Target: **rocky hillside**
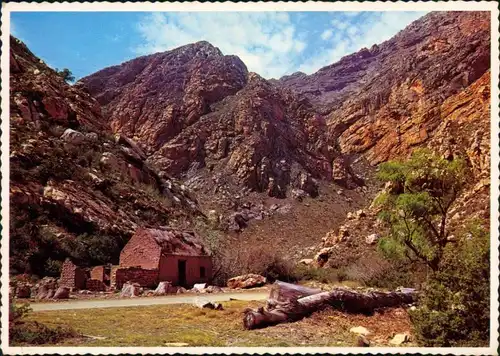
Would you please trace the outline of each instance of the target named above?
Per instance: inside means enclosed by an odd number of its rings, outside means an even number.
[[[416,146],[425,144],[442,120],[441,104],[448,98],[462,91],[482,76],[490,67],[490,15],[486,12],[433,12],[414,22],[388,41],[345,57],[338,62],[323,68],[312,75],[295,74],[281,79],[280,84],[308,97],[327,117],[329,142],[335,142],[343,153],[362,153],[373,165],[398,156],[404,156]]]
[[[26,217],[34,211],[39,224],[76,238],[81,235],[129,236],[138,225],[188,224],[201,212],[218,228],[239,233],[238,240],[252,246],[278,246],[293,257],[312,257],[323,247],[322,264],[334,255],[345,262],[373,252],[372,242],[366,243],[366,237],[378,231],[374,214],[367,208],[381,186],[373,177],[378,163],[391,159],[407,157],[416,147],[428,147],[448,157],[459,155],[467,158],[472,170],[471,185],[456,207],[457,217],[473,211],[486,220],[488,216],[489,152],[489,85],[490,49],[489,14],[477,12],[433,12],[413,23],[388,41],[345,57],[311,75],[300,73],[269,81],[249,71],[238,57],[223,54],[208,42],[199,42],[165,52],[142,57],[99,71],[70,86],[14,39],[11,43],[11,102],[12,200],[22,223],[11,231],[15,235],[32,220]],[[29,241],[19,236],[13,251],[28,251]],[[26,210],[20,204],[33,201],[35,208]],[[347,214],[365,207],[363,214]],[[50,165],[40,171],[39,164]]]
[[[32,54],[22,42],[11,36],[10,85],[10,184],[10,255],[12,272],[50,273],[67,256],[71,256],[84,264],[115,261],[121,248],[138,226],[157,226],[179,224],[200,214],[197,203],[186,188],[165,175],[160,175],[146,163],[146,155],[132,140],[123,135],[113,135],[107,127],[105,117],[99,103],[85,91],[69,85],[53,70]]]

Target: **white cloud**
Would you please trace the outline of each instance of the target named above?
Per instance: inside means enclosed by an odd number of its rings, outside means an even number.
[[[341,13],[346,17],[339,20],[339,14],[334,14],[335,18],[331,20],[331,24],[337,29],[333,37],[330,37],[329,46],[325,46],[322,51],[315,51],[316,55],[307,59],[300,65],[299,70],[309,74],[313,73],[322,67],[336,62],[344,56],[355,52],[364,47],[369,48],[373,45],[386,41],[403,29],[412,22],[424,15],[426,12],[365,12],[361,13]]]
[[[231,54],[239,56],[249,69],[267,78],[273,77],[277,78],[291,71],[293,66],[292,58],[295,58],[297,54],[303,52],[307,44],[298,34],[295,27],[287,13],[260,12],[260,13],[241,12],[229,13],[202,12],[198,13],[154,13],[143,18],[138,25],[138,30],[145,44],[133,49],[137,54],[146,54],[168,50],[190,43],[205,40],[217,47],[225,54]]]
[[[321,38],[324,40],[326,40],[332,37],[333,33],[333,32],[330,28],[329,30],[325,30],[321,35]]]
[[[220,48],[223,53],[239,56],[249,69],[267,78],[278,78],[283,75],[292,73],[298,70],[310,74],[327,65],[334,63],[344,56],[354,52],[364,47],[370,48],[373,44],[380,43],[390,38],[413,21],[425,14],[424,12],[331,12],[332,18],[325,21],[324,25],[304,18],[315,15],[297,13],[293,17],[283,12],[234,12],[228,13],[206,12],[180,12],[176,13],[153,13],[144,17],[137,26],[143,44],[133,49],[136,54],[148,54],[172,49],[190,43],[205,40]],[[316,40],[318,25],[321,33],[320,37]]]

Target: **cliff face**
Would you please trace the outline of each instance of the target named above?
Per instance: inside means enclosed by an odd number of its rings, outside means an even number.
[[[489,208],[489,87],[490,47],[489,14],[477,12],[429,13],[386,42],[345,57],[311,75],[300,73],[269,81],[249,72],[239,58],[225,55],[207,42],[199,42],[165,52],[142,57],[99,71],[70,86],[29,52],[25,46],[12,39],[11,60],[11,198],[23,221],[30,221],[21,205],[28,201],[49,225],[73,236],[89,231],[116,236],[128,236],[141,224],[158,225],[189,221],[202,210],[221,225],[235,231],[245,230],[242,237],[258,244],[272,236],[289,252],[302,251],[302,256],[309,257],[305,248],[318,242],[326,234],[325,245],[330,249],[347,212],[369,204],[380,186],[373,176],[376,164],[390,159],[407,157],[415,147],[428,147],[448,157],[459,155],[468,159],[475,182],[458,202],[455,213],[462,217],[474,210],[482,218],[487,219]],[[373,222],[348,222],[357,242],[348,243],[354,257],[352,247],[358,243],[363,252],[371,248],[364,243],[365,234],[377,229]],[[75,133],[62,134],[68,128],[87,133],[86,139],[75,139]],[[53,175],[68,166],[69,175]],[[35,165],[50,163],[41,173]],[[85,162],[78,159],[87,150],[89,158]],[[22,240],[15,249],[26,249]],[[66,217],[59,221],[55,212]],[[120,134],[115,139],[109,132]]]
[[[22,42],[11,36],[10,89],[10,254],[12,272],[30,272],[43,275],[68,255],[84,263],[96,263],[116,260],[121,247],[139,226],[160,226],[190,219],[200,213],[196,201],[187,190],[168,177],[161,177],[145,163],[146,156],[133,141],[122,135],[113,136],[107,126],[100,104],[86,92],[69,85],[53,70],[32,54]]]
[[[473,12],[437,12],[431,13],[416,21],[388,41],[345,57],[336,63],[321,69],[315,74],[308,76],[299,74],[280,79],[281,85],[292,88],[307,97],[320,108],[327,117],[329,141],[336,142],[343,153],[363,153],[373,165],[395,157],[404,156],[416,146],[425,144],[442,120],[441,105],[446,99],[462,91],[482,76],[490,68],[490,22],[489,13]]]
[[[238,186],[266,193],[270,196],[285,197],[289,185],[306,187],[311,172],[315,177],[331,179],[332,149],[328,147],[322,135],[326,125],[322,116],[317,115],[309,102],[285,89],[279,88],[253,73],[248,73],[246,67],[237,57],[224,55],[216,48],[205,42],[199,42],[166,52],[139,58],[118,66],[105,69],[81,80],[78,85],[91,92],[103,106],[110,119],[110,125],[113,130],[133,137],[142,145],[149,156],[148,161],[160,169],[174,175],[179,176],[206,168],[223,172]],[[311,187],[311,195],[316,194]]]

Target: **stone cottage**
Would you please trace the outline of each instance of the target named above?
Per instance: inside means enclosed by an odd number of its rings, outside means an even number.
[[[155,229],[149,228],[139,228],[121,252],[119,266],[111,272],[112,284],[119,288],[127,281],[133,281],[145,286],[153,286],[162,281],[170,281],[174,285],[189,287],[197,283],[209,282],[212,275],[212,261],[210,255],[203,245],[199,237],[193,232],[180,231],[168,228]]]

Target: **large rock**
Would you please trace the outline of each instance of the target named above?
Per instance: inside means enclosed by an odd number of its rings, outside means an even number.
[[[59,287],[55,292],[54,296],[52,297],[55,299],[68,299],[70,295],[70,289],[66,287]]]
[[[409,336],[405,333],[399,333],[401,334],[396,334],[389,342],[390,344],[398,346],[409,341]]]
[[[140,295],[141,289],[140,285],[137,283],[132,283],[128,282],[124,284],[120,293],[120,297],[135,297]]]
[[[260,275],[254,274],[248,274],[235,277],[228,280],[227,285],[229,288],[236,289],[241,289],[252,288],[262,286],[266,283],[266,278]]]
[[[172,283],[168,281],[161,281],[158,285],[153,294],[155,295],[159,295],[176,294],[178,289],[177,287],[173,286],[172,287]]]
[[[85,140],[85,135],[78,131],[69,128],[64,131],[64,132],[61,137],[61,139],[68,143],[70,143],[74,145],[78,145],[84,142]]]
[[[32,286],[30,284],[20,283],[16,286],[15,290],[15,294],[17,298],[30,298],[31,296],[31,290]]]

